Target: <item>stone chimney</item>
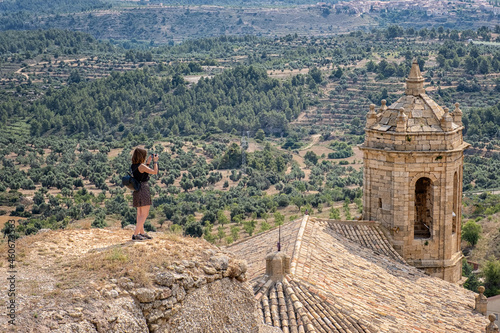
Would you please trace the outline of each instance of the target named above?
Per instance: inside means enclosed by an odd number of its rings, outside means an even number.
[[[496,317],[494,314],[490,314],[488,318],[490,321],[486,328],[486,333],[497,333],[499,332],[499,328],[498,327],[495,323]]]
[[[367,115],[366,127],[369,128],[374,124],[376,123],[377,119],[377,114],[375,111],[375,104],[370,104],[370,110]]]
[[[474,309],[480,313],[486,316],[487,312],[487,297],[483,294],[485,290],[484,286],[479,286],[478,289],[479,294],[475,297],[475,307]]]
[[[461,126],[463,125],[462,120],[463,113],[462,112],[459,107],[459,103],[455,103],[455,108],[452,114],[453,120],[457,125]]]
[[[425,94],[425,91],[423,86],[424,80],[424,79],[421,74],[418,63],[415,59],[412,64],[412,65],[409,76],[406,80],[406,88],[405,93],[406,95],[410,95],[417,96],[421,94]]]
[[[275,281],[279,281],[283,280],[284,276],[290,273],[290,257],[280,251],[276,251],[278,252],[273,252],[268,254],[266,258],[266,274],[271,280]]]

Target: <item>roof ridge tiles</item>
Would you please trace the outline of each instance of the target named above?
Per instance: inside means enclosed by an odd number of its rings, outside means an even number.
[[[295,273],[296,267],[298,263],[298,257],[300,252],[302,241],[303,236],[309,219],[309,215],[304,215],[303,219],[302,220],[301,225],[297,234],[297,236],[290,262],[290,272],[293,276]]]
[[[267,295],[263,295],[261,299],[263,309],[264,321],[267,325],[272,325],[271,313],[269,305],[269,303]]]
[[[270,309],[273,325],[273,326],[282,328],[281,327],[281,320],[278,309],[278,298],[276,294],[276,284],[273,284],[270,289],[269,298],[271,302]]]

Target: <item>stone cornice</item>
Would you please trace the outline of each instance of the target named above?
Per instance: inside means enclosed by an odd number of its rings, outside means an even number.
[[[459,152],[462,152],[469,147],[471,147],[469,143],[464,142],[458,147],[454,149],[448,150],[430,150],[426,151],[406,150],[401,150],[385,149],[370,147],[368,147],[361,145],[357,147],[361,150],[385,152],[387,154],[405,154],[419,156],[419,155],[442,154],[447,154]]]

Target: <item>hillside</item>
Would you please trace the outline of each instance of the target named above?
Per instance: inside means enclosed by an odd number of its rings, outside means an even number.
[[[139,40],[156,43],[177,43],[188,39],[230,35],[283,36],[296,33],[300,35],[315,36],[322,36],[361,30],[368,31],[374,28],[385,27],[395,24],[419,29],[442,26],[452,29],[474,29],[484,26],[492,27],[498,22],[493,11],[482,8],[482,4],[474,1],[454,3],[429,1],[409,6],[407,2],[386,1],[384,6],[377,2],[369,3],[354,1],[346,1],[340,4],[335,1],[322,3],[308,0],[265,1],[257,0],[248,1],[234,0],[196,1],[189,0],[173,1],[112,1],[108,0],[76,1],[68,2],[59,0],[48,6],[41,0],[19,1],[10,0],[1,2],[0,9],[9,15],[0,16],[0,30],[30,30],[54,28],[87,32],[99,39],[113,40]]]
[[[500,160],[500,83],[499,79],[500,57],[498,43],[500,28],[457,31],[442,27],[417,30],[405,27],[392,27],[321,37],[289,34],[282,37],[228,36],[191,40],[178,45],[162,45],[137,40],[102,42],[87,34],[57,30],[10,32],[1,33],[0,62],[0,153],[0,229],[8,219],[16,219],[16,229],[2,230],[17,237],[35,234],[41,229],[125,227],[135,223],[136,211],[131,206],[131,193],[120,186],[120,178],[129,168],[131,150],[138,146],[160,154],[160,175],[152,178],[153,204],[146,226],[148,231],[177,232],[199,237],[218,245],[227,245],[295,219],[306,211],[322,218],[353,220],[362,212],[362,154],[357,146],[364,141],[365,116],[373,102],[376,108],[393,103],[402,92],[411,60],[417,59],[425,80],[425,90],[440,105],[463,110],[464,138],[473,147],[465,152],[464,187],[470,197],[469,207],[481,204],[480,191],[498,191]],[[463,220],[489,217],[486,212],[467,210]],[[491,206],[498,205],[498,198],[491,197]],[[483,254],[497,254],[492,248]]]
[[[203,240],[182,237],[174,234],[154,234],[155,238],[147,242],[129,242],[131,231],[114,229],[92,229],[86,230],[48,231],[16,241],[16,290],[19,307],[16,314],[17,332],[31,332],[34,327],[39,332],[161,332],[165,331],[172,332],[273,332],[264,328],[259,330],[252,293],[245,282],[246,263],[228,255]],[[5,283],[1,288],[0,303],[5,304],[7,295]],[[6,317],[2,316],[0,327],[2,331],[7,331]],[[5,277],[8,268],[2,264],[0,272]],[[5,245],[2,245],[2,253],[6,253]]]

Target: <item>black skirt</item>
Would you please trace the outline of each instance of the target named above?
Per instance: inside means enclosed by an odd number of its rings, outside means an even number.
[[[145,182],[141,182],[141,186],[139,190],[133,192],[133,207],[135,207],[150,206],[152,203],[150,191],[150,187],[147,181]]]

